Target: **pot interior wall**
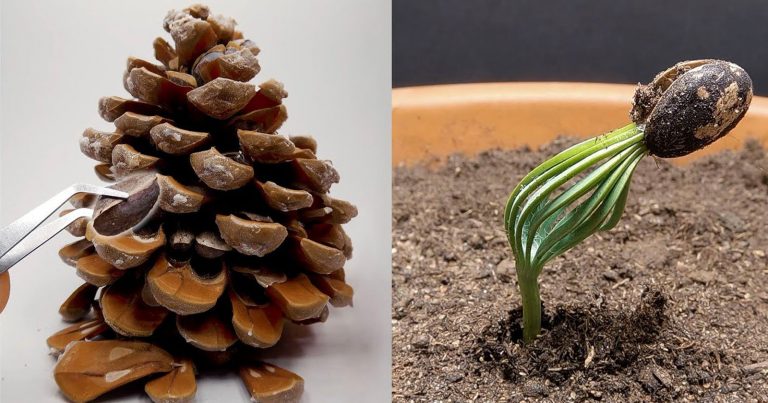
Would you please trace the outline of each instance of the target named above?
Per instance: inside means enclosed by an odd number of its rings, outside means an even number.
[[[561,135],[583,138],[592,137],[622,126],[630,122],[628,114],[635,85],[546,82],[548,83],[497,83],[446,85],[402,88],[393,90],[393,165],[421,163],[434,164],[455,153],[471,155],[494,148],[510,149],[525,146],[538,147]],[[736,128],[724,138],[692,155],[672,160],[678,164],[726,149],[739,149],[747,139],[755,138],[768,148],[768,97],[754,97],[749,112]]]

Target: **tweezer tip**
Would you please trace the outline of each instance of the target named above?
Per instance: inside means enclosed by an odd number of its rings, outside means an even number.
[[[111,188],[83,183],[78,183],[71,186],[72,190],[78,193],[86,193],[111,197],[125,199],[130,195],[126,192]]]

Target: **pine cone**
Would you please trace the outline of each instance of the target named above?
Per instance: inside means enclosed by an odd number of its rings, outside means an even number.
[[[123,83],[133,99],[110,96],[99,100],[99,115],[116,126],[113,132],[86,129],[79,144],[83,153],[97,161],[96,174],[131,195],[126,199],[80,197],[73,199],[74,207],[92,206],[95,214],[68,227],[73,236],[85,237],[63,248],[59,254],[86,281],[59,308],[64,320],[77,322],[47,339],[54,354],[61,354],[54,377],[65,395],[75,401],[88,401],[123,384],[158,372],[167,374],[146,384],[146,391],[154,401],[184,401],[195,394],[194,366],[234,363],[253,398],[262,401],[297,399],[304,381],[295,374],[252,359],[260,350],[273,346],[280,340],[285,320],[304,325],[327,320],[329,303],[337,308],[352,304],[353,289],[345,283],[343,266],[352,253],[351,241],[341,226],[358,214],[355,206],[327,195],[340,176],[329,162],[316,159],[317,143],[308,136],[285,137],[275,133],[288,116],[282,101],[287,95],[281,84],[271,79],[256,87],[248,82],[259,72],[258,47],[236,30],[234,19],[212,15],[206,6],[197,5],[167,14],[163,26],[173,39],[173,46],[160,37],[154,41],[155,56],[162,64],[129,57]]]

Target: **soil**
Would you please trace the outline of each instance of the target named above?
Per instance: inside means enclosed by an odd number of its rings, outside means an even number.
[[[543,334],[529,347],[521,343],[521,316],[514,264],[502,225],[503,208],[510,191],[529,170],[575,140],[560,139],[539,150],[490,151],[473,158],[455,156],[436,169],[424,166],[395,168],[393,195],[393,400],[398,402],[451,401],[581,401],[636,402],[655,401],[768,402],[768,210],[768,154],[758,145],[750,142],[743,150],[704,157],[688,166],[677,167],[664,160],[644,158],[635,173],[625,214],[615,229],[598,234],[548,264],[539,278],[544,309]]]

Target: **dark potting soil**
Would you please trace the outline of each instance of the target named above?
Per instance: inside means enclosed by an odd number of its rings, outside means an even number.
[[[521,344],[521,314],[514,267],[502,223],[503,208],[510,191],[531,168],[575,141],[562,138],[539,150],[490,151],[473,158],[455,156],[439,168],[395,168],[393,198],[393,400],[398,402],[467,401],[591,401],[622,402],[661,401],[768,402],[768,154],[753,142],[742,150],[704,157],[688,166],[676,167],[664,160],[644,159],[635,173],[625,214],[615,229],[595,235],[547,265],[539,278],[545,315],[543,333],[530,347]]]

